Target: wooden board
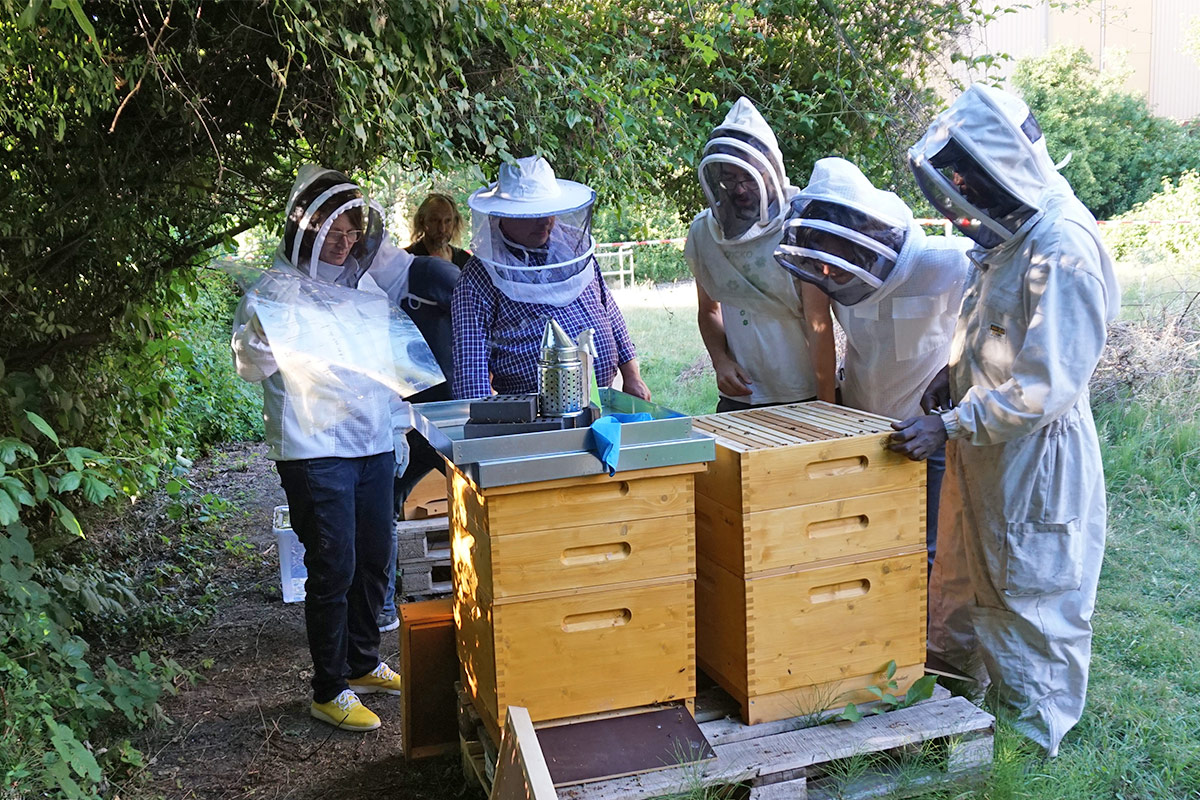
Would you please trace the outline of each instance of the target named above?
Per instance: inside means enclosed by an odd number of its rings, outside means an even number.
[[[621,523],[633,520],[685,515],[693,511],[693,475],[689,474],[628,480],[616,478],[604,483],[593,483],[494,496],[485,493],[489,535],[494,537],[536,530],[555,530],[575,526],[608,523]]]
[[[758,572],[805,565],[824,560],[865,555],[874,552],[905,546],[924,547],[926,522],[924,486],[908,489],[740,514],[703,495],[696,496],[696,531],[698,552],[736,575],[743,576]]]
[[[694,426],[717,437],[717,456],[697,478],[696,492],[739,514],[794,506],[925,485],[925,466],[886,449],[891,420],[819,402],[697,417]]]
[[[446,514],[447,488],[446,478],[439,470],[431,470],[414,487],[404,502],[405,520],[412,520],[430,518],[439,515],[433,512],[436,508],[440,508],[442,517]]]
[[[682,794],[702,786],[727,787],[741,783],[757,787],[785,781],[794,781],[804,774],[830,774],[840,760],[887,752],[925,742],[938,742],[946,749],[946,757],[937,765],[935,779],[924,785],[929,787],[985,774],[990,764],[994,718],[961,697],[928,701],[879,716],[871,716],[854,723],[841,722],[793,731],[775,732],[713,746],[717,759],[704,764],[558,789],[561,800],[647,800],[665,795]],[[874,796],[884,796],[901,786],[895,782]],[[699,725],[706,736],[711,722]]]
[[[682,575],[691,577],[695,570],[695,525],[691,513],[674,516],[590,525],[581,525],[496,537],[474,538],[472,558],[477,564],[486,561],[491,578],[490,590],[493,601],[572,589],[580,589]]]
[[[714,687],[699,693],[696,700],[696,717],[699,722],[702,718],[705,737],[713,746],[813,727],[817,720],[833,720],[845,710],[844,705],[828,709],[819,718],[812,715],[795,716],[750,725],[737,718],[738,703],[720,688]],[[855,705],[864,716],[877,710],[888,711],[879,700],[873,698]],[[934,684],[931,700],[944,700],[951,697],[951,692],[942,686]],[[703,717],[705,711],[723,708],[726,712],[710,717]]]
[[[683,707],[671,707],[640,713],[545,727],[537,729],[540,745],[550,773],[556,787],[615,777],[621,777],[711,760],[716,756],[691,715]]]
[[[800,715],[848,702],[843,696],[876,682],[873,677],[892,659],[906,668],[905,679],[918,678],[925,654],[925,555],[923,551],[795,571],[745,580],[703,557],[698,558],[697,597],[697,650],[700,666],[743,704],[746,721],[755,722]]]
[[[881,670],[869,674],[852,676],[822,683],[805,685],[796,688],[738,698],[741,704],[741,718],[747,725],[757,725],[791,718],[798,715],[813,716],[832,709],[844,707],[848,703],[863,704],[870,703],[877,698],[867,687],[882,687],[887,680],[881,664]],[[898,666],[893,678],[897,685],[894,695],[903,694],[924,672],[921,663]]]
[[[527,712],[519,707],[513,707],[508,710],[494,778],[488,800],[555,800],[557,795],[538,743],[537,736]]]
[[[400,672],[402,681],[401,741],[405,759],[418,759],[455,751],[458,747],[457,698],[455,683],[458,679],[458,664],[452,600],[446,599],[399,605]]]
[[[471,698],[480,716],[488,726],[494,740],[499,741],[500,735],[498,721],[501,717],[497,705],[496,676],[496,649],[493,631],[490,605],[477,603],[468,583],[455,581],[455,613],[456,647],[460,664],[460,677],[463,688]]]

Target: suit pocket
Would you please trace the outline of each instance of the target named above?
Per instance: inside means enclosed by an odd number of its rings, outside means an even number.
[[[1005,571],[1005,593],[1010,596],[1032,596],[1078,590],[1082,580],[1082,538],[1079,519],[1075,519],[1065,523],[1031,522],[1009,523],[1007,527],[1007,551]]]
[[[892,313],[897,360],[904,361],[915,359],[940,349],[948,349],[957,317],[947,313],[948,298],[944,295],[932,297],[901,297],[892,299]]]

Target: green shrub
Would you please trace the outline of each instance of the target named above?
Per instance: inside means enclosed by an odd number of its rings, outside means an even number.
[[[594,236],[598,242],[651,241],[686,237],[687,226],[681,219],[679,210],[668,201],[659,198],[657,202],[624,205],[613,208],[599,208],[593,219]],[[690,271],[683,257],[681,246],[672,244],[636,245],[631,249],[635,267],[635,280],[639,282],[664,283],[691,277]]]
[[[176,311],[174,321],[175,333],[184,347],[177,351],[184,357],[168,364],[166,377],[175,388],[176,401],[167,414],[166,425],[170,442],[188,452],[204,452],[210,444],[229,441],[257,441],[263,438],[262,404],[261,387],[241,380],[233,369],[230,352],[230,321],[238,299],[233,281],[221,271],[206,270],[198,273],[194,282],[195,294],[187,304]]]
[[[1083,48],[1058,47],[1044,55],[1019,61],[1012,80],[1037,118],[1045,134],[1052,158],[1072,157],[1062,171],[1079,197],[1098,218],[1105,219],[1125,212],[1157,191],[1164,178],[1175,178],[1188,169],[1200,169],[1200,138],[1192,128],[1152,114],[1144,97],[1133,95],[1121,89],[1122,73],[1100,74]]]
[[[1175,181],[1164,179],[1159,192],[1114,220],[1117,224],[1103,226],[1104,240],[1115,258],[1125,260],[1154,261],[1166,258],[1195,263],[1195,259],[1200,256],[1200,224],[1195,224],[1200,217],[1200,175],[1195,171],[1187,171]],[[1127,224],[1139,220],[1172,222],[1191,221],[1191,224]]]
[[[233,373],[228,350],[229,319],[235,298],[228,280],[215,272],[189,281],[182,272],[152,303],[139,304],[118,325],[119,335],[93,350],[89,358],[63,358],[53,368],[44,363],[31,372],[6,372],[0,360],[0,697],[5,705],[6,730],[0,737],[0,773],[19,796],[93,797],[113,775],[138,762],[140,753],[126,745],[113,745],[101,759],[92,743],[100,729],[109,738],[123,727],[140,726],[159,715],[157,702],[181,671],[169,658],[156,662],[143,653],[126,666],[96,654],[81,633],[93,643],[115,636],[128,641],[155,637],[204,611],[210,542],[194,532],[196,520],[185,519],[177,537],[168,543],[175,562],[157,568],[134,557],[121,561],[85,538],[80,509],[146,494],[166,476],[175,488],[167,516],[184,519],[195,506],[203,516],[216,499],[188,496],[185,474],[190,462],[181,455],[217,441],[261,436],[260,398]],[[198,588],[173,604],[158,602],[179,583],[198,583]]]

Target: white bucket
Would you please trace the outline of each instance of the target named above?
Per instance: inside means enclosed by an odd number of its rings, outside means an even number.
[[[305,548],[291,528],[288,505],[274,507],[273,530],[275,534],[279,556],[282,597],[285,603],[302,602],[305,598],[305,585],[307,577],[307,571],[304,561]]]

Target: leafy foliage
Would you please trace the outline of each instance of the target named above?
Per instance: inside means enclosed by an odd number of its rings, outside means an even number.
[[[1179,176],[1175,182],[1168,178],[1161,183],[1161,190],[1115,220],[1118,224],[1104,227],[1104,241],[1117,259],[1155,260],[1165,258],[1194,263],[1200,256],[1200,223],[1197,219],[1197,211],[1200,207],[1200,173],[1189,171]],[[1144,220],[1147,224],[1131,224]],[[1157,224],[1165,220],[1169,224]]]
[[[384,0],[149,4],[139,0],[0,0],[0,293],[5,330],[0,355],[0,684],[10,725],[0,737],[0,766],[23,793],[93,794],[109,770],[88,745],[91,733],[114,717],[142,725],[178,668],[139,657],[131,667],[96,665],[79,633],[85,620],[121,626],[146,586],[79,556],[86,520],[80,509],[146,493],[169,475],[179,498],[187,499],[184,454],[217,439],[256,435],[258,399],[229,373],[223,327],[233,293],[220,277],[200,275],[212,252],[275,214],[299,164],[311,160],[351,171],[369,169],[387,156],[403,166],[466,173],[481,183],[501,159],[541,151],[565,177],[583,177],[613,205],[622,197],[662,197],[686,218],[699,206],[692,166],[705,136],[740,93],[754,98],[778,130],[788,163],[803,165],[831,152],[857,159],[885,185],[900,149],[924,122],[931,96],[921,87],[949,41],[978,9],[952,0],[735,0],[707,3]],[[140,757],[126,746],[112,750],[127,763]]]
[[[0,691],[8,722],[0,740],[0,767],[6,783],[32,795],[44,791],[67,797],[90,797],[106,775],[136,764],[141,755],[126,744],[113,744],[99,760],[91,741],[98,727],[114,732],[114,720],[136,727],[158,716],[157,701],[183,673],[174,662],[139,656],[128,667],[92,655],[81,631],[97,642],[110,632],[149,637],[203,609],[196,594],[171,591],[190,580],[175,564],[156,568],[134,558],[106,570],[84,544],[84,509],[126,496],[135,497],[154,487],[167,466],[175,498],[165,510],[173,518],[202,518],[218,505],[212,498],[190,496],[185,474],[191,462],[172,451],[257,432],[259,403],[250,388],[233,377],[226,350],[229,291],[222,276],[212,276],[191,287],[195,299],[170,313],[148,310],[143,318],[158,335],[146,341],[135,332],[106,343],[86,362],[5,374],[0,367],[0,508]],[[183,528],[171,546],[175,559],[191,570],[203,593],[209,580],[205,563],[212,546]],[[75,444],[78,440],[96,442],[103,451]]]
[[[297,0],[274,3],[177,3],[167,8],[126,0],[88,7],[90,18],[76,14],[79,3],[0,0],[6,12],[1,53],[0,150],[9,162],[0,174],[0,282],[9,301],[0,359],[21,370],[109,338],[147,302],[172,302],[163,292],[167,274],[203,263],[209,249],[274,214],[300,162],[317,161],[349,169],[368,166],[386,154],[412,164],[450,168],[470,164],[481,179],[502,159],[534,151],[547,153],[565,176],[580,175],[612,197],[663,191],[687,212],[698,196],[689,170],[701,143],[728,103],[744,92],[761,105],[781,133],[788,163],[804,165],[833,152],[858,159],[885,179],[900,147],[913,139],[931,99],[922,82],[969,15],[956,1],[790,0],[696,4],[618,1],[578,4],[487,0],[337,3]]]
[[[1098,218],[1105,219],[1123,213],[1158,190],[1164,178],[1175,179],[1186,170],[1200,168],[1200,138],[1192,128],[1152,115],[1145,99],[1122,90],[1120,73],[1100,74],[1083,48],[1059,47],[1042,56],[1020,61],[1012,80],[1036,116],[1044,132],[1053,158],[1060,159],[1070,154],[1072,158],[1062,171],[1077,195]]]
[[[879,704],[864,714],[855,703],[848,703],[840,714],[834,719],[855,722],[866,716],[906,708],[931,697],[936,680],[936,675],[925,675],[915,681],[904,694],[897,695],[898,684],[895,678],[898,664],[892,659],[883,669],[884,680],[881,684],[867,686],[866,690],[877,698]]]

